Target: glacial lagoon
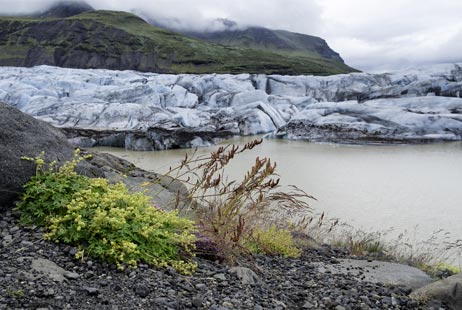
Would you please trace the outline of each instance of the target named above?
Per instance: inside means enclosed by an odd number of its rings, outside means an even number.
[[[442,229],[450,234],[452,240],[462,237],[462,142],[413,145],[355,145],[321,144],[273,139],[265,139],[262,145],[249,152],[243,153],[229,170],[231,178],[239,178],[252,164],[256,156],[268,157],[277,162],[277,170],[283,185],[296,185],[318,199],[310,204],[318,212],[324,212],[330,217],[338,218],[354,227],[367,231],[383,231],[392,229],[397,233],[407,231],[414,236],[416,241],[429,239],[434,232]],[[100,147],[95,150],[111,153],[130,161],[142,168],[158,172],[167,172],[170,166],[174,167],[187,153],[192,154],[194,150],[188,149],[148,152],[137,152],[121,149]],[[242,138],[235,140],[225,141],[220,144],[243,144],[252,138]],[[218,146],[197,149],[198,154],[207,154]]]

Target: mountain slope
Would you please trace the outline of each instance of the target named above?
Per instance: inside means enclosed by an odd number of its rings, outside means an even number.
[[[338,61],[323,58],[316,55],[288,55],[284,56],[268,51],[230,47],[199,40],[152,26],[137,16],[129,13],[109,11],[92,11],[66,18],[28,18],[8,17],[0,18],[0,66],[31,66],[43,64],[77,68],[102,68],[122,70],[126,69],[167,73],[243,73],[294,74],[308,74],[325,75],[352,72],[353,69]]]
[[[290,55],[314,57],[317,55],[326,58],[344,62],[338,53],[331,49],[324,39],[314,36],[282,30],[275,30],[262,27],[243,27],[234,21],[227,19],[219,18],[214,20],[202,31],[191,31],[183,28],[181,20],[169,18],[157,20],[145,15],[141,12],[135,11],[137,15],[141,16],[149,23],[154,26],[185,34],[192,37],[204,40],[229,46],[267,50],[276,53],[284,55]]]
[[[193,37],[213,42],[231,46],[268,50],[274,52],[292,55],[308,55],[313,57],[316,54],[322,57],[342,62],[343,60],[338,53],[332,50],[324,40],[318,37],[281,30],[273,30],[261,27],[251,27],[241,30],[229,30],[213,32],[192,32],[184,33]]]

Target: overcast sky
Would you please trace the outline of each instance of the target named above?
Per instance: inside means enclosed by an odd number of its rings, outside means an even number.
[[[340,53],[346,63],[356,68],[369,71],[384,70],[423,64],[462,61],[462,0],[193,0],[88,0],[87,2],[98,9],[107,9],[128,10],[137,9],[157,19],[174,19],[185,27],[192,28],[203,28],[211,25],[210,21],[216,18],[226,18],[236,21],[242,25],[259,25],[271,28],[289,30],[323,37],[333,49]],[[0,0],[0,9],[5,13],[30,12],[48,6],[54,0]]]

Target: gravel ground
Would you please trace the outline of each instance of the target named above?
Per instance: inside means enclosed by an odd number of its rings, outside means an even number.
[[[337,262],[336,258],[345,257],[347,253],[324,246],[318,249],[306,249],[300,259],[286,259],[277,257],[255,256],[256,275],[245,268],[232,268],[199,258],[199,268],[193,276],[184,276],[177,273],[173,269],[159,270],[141,264],[137,270],[129,269],[120,272],[113,266],[89,260],[82,262],[73,258],[76,249],[65,245],[60,245],[43,240],[41,229],[31,228],[22,228],[18,223],[17,217],[9,211],[0,215],[0,309],[108,309],[112,310],[131,309],[248,309],[256,310],[267,309],[446,309],[439,303],[434,301],[429,304],[420,304],[408,297],[410,291],[404,288],[387,286],[359,281],[345,275],[337,275],[317,272],[314,262],[327,262],[333,264]],[[51,277],[45,273],[38,271],[36,265],[46,263],[48,269],[56,267],[61,277]]]

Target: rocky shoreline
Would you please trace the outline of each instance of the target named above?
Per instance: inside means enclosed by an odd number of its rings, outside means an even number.
[[[339,264],[341,258],[349,257],[346,251],[323,246],[304,250],[302,257],[298,259],[289,259],[259,255],[246,265],[256,271],[243,267],[230,267],[198,258],[199,267],[193,276],[180,275],[172,269],[153,269],[145,265],[139,265],[138,269],[118,270],[113,266],[88,259],[81,261],[72,257],[76,249],[69,246],[52,243],[42,239],[43,232],[39,228],[21,226],[14,211],[9,211],[2,214],[0,222],[0,309],[119,309],[249,309],[254,310],[265,309],[448,309],[442,303],[435,300],[425,303],[409,298],[410,288],[403,286],[369,282],[362,280],[372,269],[358,267],[353,270],[359,277],[354,276],[350,273],[343,274],[319,269]]]

